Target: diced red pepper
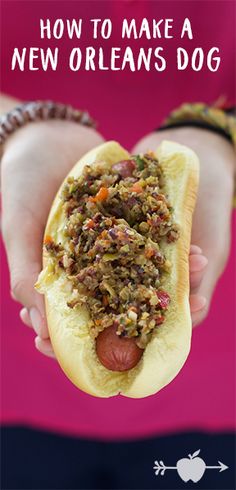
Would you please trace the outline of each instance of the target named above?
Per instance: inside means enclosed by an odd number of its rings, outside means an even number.
[[[165,317],[162,315],[160,316],[155,319],[156,323],[157,326],[162,324],[164,321]]]
[[[93,219],[89,219],[87,223],[85,225],[85,229],[93,229],[95,227],[95,223]]]
[[[150,258],[154,256],[155,254],[155,250],[151,248],[147,248],[145,251],[145,257],[149,259]]]
[[[90,197],[89,200],[93,202],[102,202],[106,200],[109,194],[109,192],[107,188],[105,187],[101,187],[97,193],[94,197]]]
[[[157,295],[159,300],[159,304],[162,309],[166,309],[168,306],[170,302],[170,298],[168,293],[164,291],[157,291]]]
[[[133,192],[139,193],[143,192],[143,189],[139,182],[137,182],[133,184],[130,189],[132,193]]]

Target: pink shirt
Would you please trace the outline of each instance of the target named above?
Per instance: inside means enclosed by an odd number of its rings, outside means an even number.
[[[99,122],[99,129],[107,139],[116,139],[128,149],[143,135],[158,126],[171,109],[186,101],[197,101],[212,102],[224,93],[233,103],[234,88],[232,59],[234,6],[231,2],[210,2],[171,2],[57,2],[56,12],[52,4],[36,1],[32,9],[32,2],[4,2],[3,7],[4,20],[2,57],[5,71],[2,82],[2,91],[24,100],[41,98],[58,100],[88,109]],[[39,354],[34,347],[32,331],[21,324],[18,314],[20,307],[11,300],[9,293],[8,269],[3,251],[2,270],[4,278],[2,328],[2,402],[1,419],[4,424],[22,424],[80,436],[103,438],[132,438],[190,429],[225,430],[233,429],[235,423],[234,386],[234,371],[233,366],[235,339],[233,299],[233,256],[232,252],[225,271],[217,286],[209,315],[201,327],[194,330],[191,354],[184,368],[174,381],[159,393],[146,399],[136,400],[119,397],[108,399],[97,399],[78,390],[69,382],[55,362]],[[154,70],[149,72],[89,71],[70,72],[62,62],[58,71],[11,72],[9,67],[14,46],[60,46],[60,57],[65,60],[72,47],[86,45],[86,35],[80,40],[39,41],[39,18],[53,18],[112,18],[114,34],[110,40],[91,41],[87,44],[105,47],[106,53],[112,45],[125,47],[125,42],[119,42],[119,28],[124,17],[140,19],[145,16],[149,19],[174,18],[173,34],[176,38],[167,40],[131,40],[126,43],[136,50],[141,46],[164,46],[169,69],[161,73]],[[199,72],[176,70],[175,52],[178,45],[190,50],[199,45],[207,52],[212,46],[219,46],[222,60],[219,70],[213,74],[205,68]],[[190,17],[193,30],[193,40],[179,40],[178,35],[184,17]],[[12,22],[13,13],[18,23]]]

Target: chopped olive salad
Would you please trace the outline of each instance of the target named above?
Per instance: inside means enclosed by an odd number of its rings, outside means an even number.
[[[71,297],[67,304],[71,308],[75,308],[79,305],[87,305],[91,319],[91,334],[95,339],[100,332],[109,326],[116,325],[118,336],[135,337],[137,345],[141,348],[145,348],[154,329],[163,323],[170,300],[168,293],[162,288],[163,279],[169,272],[171,267],[162,250],[162,244],[177,241],[179,233],[178,227],[173,221],[173,210],[167,196],[163,193],[164,177],[161,165],[152,153],[130,157],[111,166],[105,162],[97,163],[91,166],[85,166],[82,175],[76,179],[68,177],[61,194],[66,219],[64,228],[65,244],[55,243],[49,235],[45,237],[44,245],[48,253],[54,258],[56,270],[64,270],[71,284]]]

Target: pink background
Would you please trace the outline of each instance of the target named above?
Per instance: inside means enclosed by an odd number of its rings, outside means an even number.
[[[144,134],[158,126],[171,109],[185,101],[197,101],[212,102],[221,94],[226,94],[230,103],[234,101],[234,76],[232,63],[234,8],[233,2],[220,1],[216,2],[179,1],[169,2],[130,1],[118,2],[20,2],[4,1],[3,6],[3,39],[2,62],[4,69],[2,80],[2,90],[21,99],[51,98],[88,109],[99,122],[99,129],[107,139],[115,138],[128,149]],[[232,247],[229,262],[216,290],[208,318],[200,327],[194,330],[191,354],[181,374],[156,396],[137,401],[120,397],[106,400],[96,399],[77,390],[65,377],[55,362],[44,357],[35,351],[32,331],[21,324],[18,315],[20,307],[12,301],[9,295],[8,271],[4,253],[2,259],[3,288],[2,329],[2,423],[19,423],[87,437],[112,438],[132,438],[188,429],[231,430],[235,425],[234,359],[235,353],[234,302],[234,260]],[[173,33],[176,39],[149,41],[145,40],[129,41],[134,50],[141,46],[163,46],[168,63],[166,71],[161,73],[155,71],[149,72],[69,72],[66,65],[68,54],[74,46],[103,46],[107,51],[112,45],[126,47],[119,37],[121,22],[124,17],[131,18],[174,18]],[[43,41],[39,39],[39,17],[53,19],[60,18],[83,18],[87,27],[89,18],[112,18],[114,34],[110,40],[91,41],[86,38],[86,28],[82,40],[49,40]],[[30,72],[10,71],[11,56],[15,46],[60,46],[60,65],[57,72]],[[175,55],[177,45],[190,50],[201,45],[206,51],[213,46],[219,46],[222,60],[218,73],[211,73],[205,67],[200,73],[189,70],[177,72]],[[194,40],[179,40],[178,35],[183,19],[188,16],[191,20]]]

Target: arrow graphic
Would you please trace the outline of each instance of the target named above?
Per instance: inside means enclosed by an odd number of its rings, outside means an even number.
[[[158,464],[158,460],[154,462],[155,466],[152,468],[156,470],[154,475],[158,475],[161,470],[161,475],[164,475],[165,471],[168,470],[177,470],[177,466],[165,466],[163,462],[164,461],[160,461]],[[219,473],[220,472],[224,471],[229,468],[228,466],[223,463],[219,461],[218,460],[219,465],[217,466],[205,466],[205,469],[219,469]]]
[[[155,469],[155,475],[158,475],[159,473],[163,476],[166,470],[175,470],[178,468],[175,466],[165,466],[162,460],[161,462],[160,460],[159,464],[157,460],[156,462],[155,460],[153,469]]]
[[[219,473],[220,472],[224,471],[229,468],[228,466],[223,463],[219,461],[218,460],[219,466],[206,466],[206,469],[219,469]]]
[[[220,473],[228,469],[229,467],[220,461],[218,461],[218,465],[207,465],[203,459],[199,457],[200,450],[196,450],[193,454],[189,454],[187,458],[183,458],[177,461],[176,466],[166,466],[162,460],[159,461],[155,460],[153,468],[155,471],[155,476],[159,475],[163,476],[167,470],[176,470],[179,476],[182,480],[186,482],[191,480],[195,483],[201,479],[204,474],[206,470],[219,470]]]

